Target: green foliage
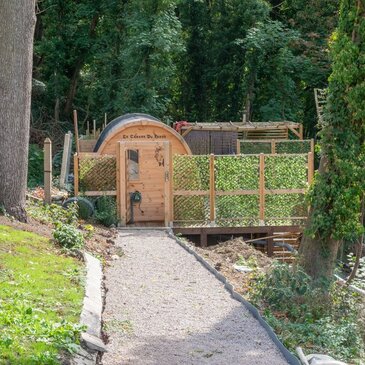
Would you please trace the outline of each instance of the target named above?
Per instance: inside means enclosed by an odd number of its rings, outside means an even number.
[[[118,221],[117,214],[117,207],[116,202],[114,197],[108,196],[102,196],[97,200],[96,205],[95,217],[97,221],[108,227],[112,225],[117,225]]]
[[[256,120],[293,119],[300,122],[304,118],[309,134],[314,134],[315,110],[312,88],[325,86],[329,71],[329,63],[326,41],[336,22],[337,0],[302,1],[296,0],[285,0],[270,10],[269,2],[264,0],[217,0],[207,1],[185,0],[159,0],[152,2],[147,0],[101,1],[90,0],[70,1],[45,0],[39,3],[38,21],[36,30],[34,76],[46,85],[46,92],[33,94],[33,131],[46,130],[55,139],[71,128],[71,107],[78,107],[80,120],[95,119],[100,128],[105,111],[110,119],[127,112],[147,112],[169,121],[174,120],[208,121],[221,120],[241,120],[248,93],[253,97],[253,116]],[[39,141],[39,135],[34,133],[33,139]]]
[[[294,351],[296,346],[300,346],[312,353],[324,353],[332,355],[337,359],[349,361],[356,359],[365,359],[364,330],[364,325],[359,318],[365,307],[361,297],[347,288],[332,284],[327,292],[329,283],[323,283],[322,287],[316,283],[299,267],[291,268],[287,265],[276,263],[266,275],[259,275],[251,288],[250,298],[257,306],[261,308],[266,319],[283,342],[290,350]]]
[[[267,21],[258,24],[249,30],[246,38],[241,43],[247,54],[245,63],[244,84],[249,93],[252,88],[253,94],[248,96],[253,104],[254,113],[252,118],[260,121],[277,120],[301,120],[303,107],[299,98],[297,87],[297,83],[300,77],[302,69],[306,67],[304,59],[295,55],[292,50],[291,45],[298,40],[298,33],[285,27],[279,21]]]
[[[216,177],[215,186],[217,191],[242,190],[246,189],[249,190],[254,190],[259,188],[259,157],[255,156],[216,156],[215,163],[215,173]]]
[[[83,289],[79,280],[73,280],[82,276],[82,268],[77,260],[63,255],[51,245],[47,239],[31,233],[15,230],[9,227],[0,226],[0,325],[1,329],[0,340],[0,363],[5,364],[56,365],[60,364],[60,353],[74,353],[78,348],[80,332],[84,329],[79,325],[79,317],[81,310],[83,295]],[[73,279],[68,273],[73,272]]]
[[[320,173],[316,175],[314,186],[311,193],[311,203],[313,210],[311,219],[310,233],[320,241],[321,245],[325,248],[330,237],[339,240],[353,241],[363,233],[364,227],[360,221],[361,213],[361,200],[364,195],[365,187],[365,106],[364,102],[365,84],[365,70],[363,61],[365,53],[365,18],[359,15],[364,11],[362,2],[343,0],[341,4],[339,25],[331,40],[331,53],[333,61],[333,71],[329,80],[328,103],[325,115],[325,122],[320,133],[321,138],[320,143],[323,160],[323,165]]]
[[[66,209],[59,205],[55,204],[46,205],[41,202],[40,203],[29,201],[27,208],[27,214],[37,220],[43,223],[52,224],[60,223],[68,225],[77,225],[78,219],[78,207],[76,203],[70,204],[67,209]]]
[[[29,144],[28,165],[28,187],[32,188],[43,184],[44,156],[43,150],[39,146],[34,144]]]
[[[67,250],[74,251],[83,248],[84,244],[84,237],[82,233],[75,227],[73,225],[60,223],[55,223],[55,229],[53,232],[53,236],[56,242],[61,246]]]
[[[305,188],[308,186],[307,181],[307,155],[277,155],[273,156],[269,156],[265,157],[265,188],[270,189],[296,189]]]
[[[303,68],[299,70],[299,76],[294,78],[296,85],[295,90],[297,97],[301,102],[300,120],[304,125],[306,135],[314,137],[316,131],[315,126],[317,122],[315,103],[313,96],[313,88],[325,88],[328,83],[328,78],[331,70],[331,66],[327,43],[330,35],[337,25],[339,0],[286,0],[279,2],[274,0],[270,0],[273,6],[271,16],[275,20],[281,21],[285,26],[298,32],[298,38],[290,47],[293,53],[302,60]]]
[[[215,156],[214,165],[215,188],[216,192],[233,192],[243,190],[253,190],[255,194],[216,195],[216,224],[221,225],[259,225],[259,156],[239,156]],[[206,192],[206,196],[174,196],[174,219],[184,221],[209,221],[209,187],[210,173],[209,156],[183,156],[174,156],[174,182],[173,187],[174,191],[192,191],[196,190]],[[265,157],[265,188],[269,190],[278,189],[303,189],[307,187],[307,155],[276,155]],[[304,194],[266,194],[265,211],[265,219],[277,218],[276,224],[291,224],[289,217],[305,217],[307,213],[304,201]]]

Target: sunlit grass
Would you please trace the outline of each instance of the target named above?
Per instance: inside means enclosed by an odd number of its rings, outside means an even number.
[[[84,292],[82,283],[83,271],[83,265],[78,260],[64,255],[47,239],[38,235],[13,229],[5,226],[0,226],[0,364],[57,364],[60,351],[74,351],[79,331],[78,325]]]

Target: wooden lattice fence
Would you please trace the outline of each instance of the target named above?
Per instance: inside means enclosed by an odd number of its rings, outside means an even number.
[[[241,226],[284,225],[301,224],[306,219],[307,211],[304,201],[306,191],[313,177],[313,153],[304,154],[290,154],[283,155],[275,154],[215,156],[175,156],[173,162],[173,207],[174,225],[181,226]]]
[[[237,140],[237,154],[257,154],[261,153],[268,154],[273,154],[277,153],[281,154],[285,153],[290,154],[314,153],[314,139],[309,139],[307,140],[243,140]]]
[[[116,177],[117,169],[115,156],[105,155],[100,155],[96,153],[87,153],[80,156],[75,155],[75,187],[78,186],[78,190],[74,193],[81,193],[86,196],[109,195],[116,195]]]

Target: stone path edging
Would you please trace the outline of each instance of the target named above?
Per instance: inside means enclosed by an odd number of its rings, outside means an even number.
[[[77,354],[72,358],[71,363],[73,365],[92,365],[96,364],[98,351],[105,351],[106,348],[101,338],[101,326],[103,305],[102,292],[102,285],[103,275],[101,262],[96,258],[84,251],[83,256],[87,272],[86,278],[85,293],[82,310],[80,318],[80,324],[86,326],[86,331],[81,334],[81,341],[85,348],[81,347]]]
[[[263,318],[260,314],[257,308],[250,303],[241,295],[235,291],[233,286],[220,272],[210,265],[207,261],[188,245],[184,242],[174,235],[172,229],[168,229],[167,232],[168,236],[173,239],[183,248],[192,255],[221,282],[223,283],[225,288],[231,295],[235,299],[242,303],[258,321],[278,348],[290,365],[302,365],[299,361],[283,344],[278,338],[272,328]]]

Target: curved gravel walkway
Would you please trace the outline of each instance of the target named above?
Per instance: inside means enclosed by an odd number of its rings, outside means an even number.
[[[147,231],[124,231],[120,234],[116,244],[121,255],[106,271],[106,304],[103,316],[104,326],[109,339],[108,352],[103,355],[102,365],[142,364],[147,365],[204,364],[221,365],[225,364],[260,365],[283,365],[287,362],[258,322],[242,304],[232,298],[219,281],[194,258],[164,232],[151,230]]]

